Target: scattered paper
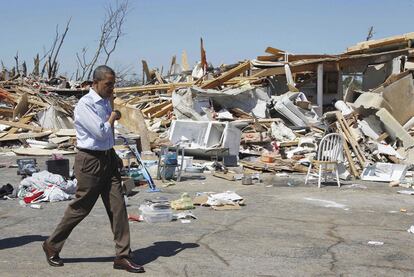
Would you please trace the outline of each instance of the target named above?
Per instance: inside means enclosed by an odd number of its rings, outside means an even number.
[[[226,191],[226,192],[214,194],[208,196],[208,200],[206,204],[210,205],[211,206],[217,206],[229,204],[232,205],[237,201],[243,200],[243,198],[234,192],[230,191]]]
[[[410,195],[414,195],[414,190],[400,190],[402,191],[397,191],[397,193],[402,194]]]
[[[186,212],[182,212],[172,215],[177,219],[197,219],[197,217],[190,211],[184,211]]]
[[[368,241],[368,244],[371,245],[380,246],[384,245],[384,242],[378,241]]]

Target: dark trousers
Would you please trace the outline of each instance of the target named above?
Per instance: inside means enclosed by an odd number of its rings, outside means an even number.
[[[116,256],[128,256],[130,251],[130,235],[128,218],[121,186],[121,177],[117,168],[117,156],[113,149],[105,152],[80,151],[76,154],[74,167],[75,175],[78,181],[77,185],[76,198],[68,206],[61,221],[54,232],[46,241],[48,245],[58,252],[60,252],[66,240],[75,226],[76,226],[90,213],[100,194],[110,221],[112,231],[114,235],[115,247]]]

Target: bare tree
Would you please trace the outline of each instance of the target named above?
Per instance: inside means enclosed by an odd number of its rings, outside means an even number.
[[[103,48],[105,52],[106,56],[104,65],[106,65],[111,55],[115,50],[120,37],[123,35],[122,28],[125,21],[128,10],[128,4],[129,6],[128,0],[124,1],[124,2],[116,4],[115,9],[110,5],[108,6],[107,11],[106,19],[108,32],[106,34],[105,43],[103,44]]]
[[[77,53],[76,54],[76,55],[78,66],[76,77],[76,80],[83,80],[91,64],[86,61],[86,56],[87,48],[85,47],[81,49],[81,54]]]
[[[77,74],[80,80],[86,79],[90,79],[96,64],[103,54],[104,56],[104,64],[107,64],[111,56],[116,49],[120,38],[123,34],[123,26],[129,10],[129,4],[128,0],[121,1],[123,2],[116,1],[116,3],[113,7],[110,3],[105,9],[106,13],[105,14],[104,20],[101,26],[100,35],[98,45],[92,58],[88,61],[86,57],[87,48],[83,47],[81,52],[76,54],[77,61],[79,66]]]
[[[25,77],[27,76],[27,66],[25,60],[22,64],[22,69],[21,73],[22,71],[22,76]]]
[[[39,76],[40,70],[40,59],[39,54],[37,54],[33,61],[34,63],[33,72],[32,70],[32,75],[37,76]]]
[[[15,67],[18,74],[19,71],[19,55],[18,50],[15,56],[14,55],[15,63]]]
[[[47,59],[42,68],[41,76],[43,76],[45,72],[47,72],[47,76],[49,79],[57,76],[59,65],[58,60],[58,56],[68,31],[71,20],[71,18],[68,19],[65,29],[61,35],[59,32],[59,25],[56,25],[56,32],[55,37],[52,43],[50,50],[46,52],[43,58],[39,60],[39,62],[45,58],[47,57]]]

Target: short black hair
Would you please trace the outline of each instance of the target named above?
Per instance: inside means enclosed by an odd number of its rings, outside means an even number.
[[[105,65],[101,65],[97,67],[96,67],[93,73],[93,81],[100,81],[104,79],[105,79],[106,74],[110,74],[114,76],[115,76],[115,73],[113,69]]]

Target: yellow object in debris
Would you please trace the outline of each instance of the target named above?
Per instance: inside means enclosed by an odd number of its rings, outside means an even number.
[[[183,210],[194,209],[194,206],[191,198],[188,193],[183,193],[180,199],[172,201],[171,204],[171,208],[177,210]]]

